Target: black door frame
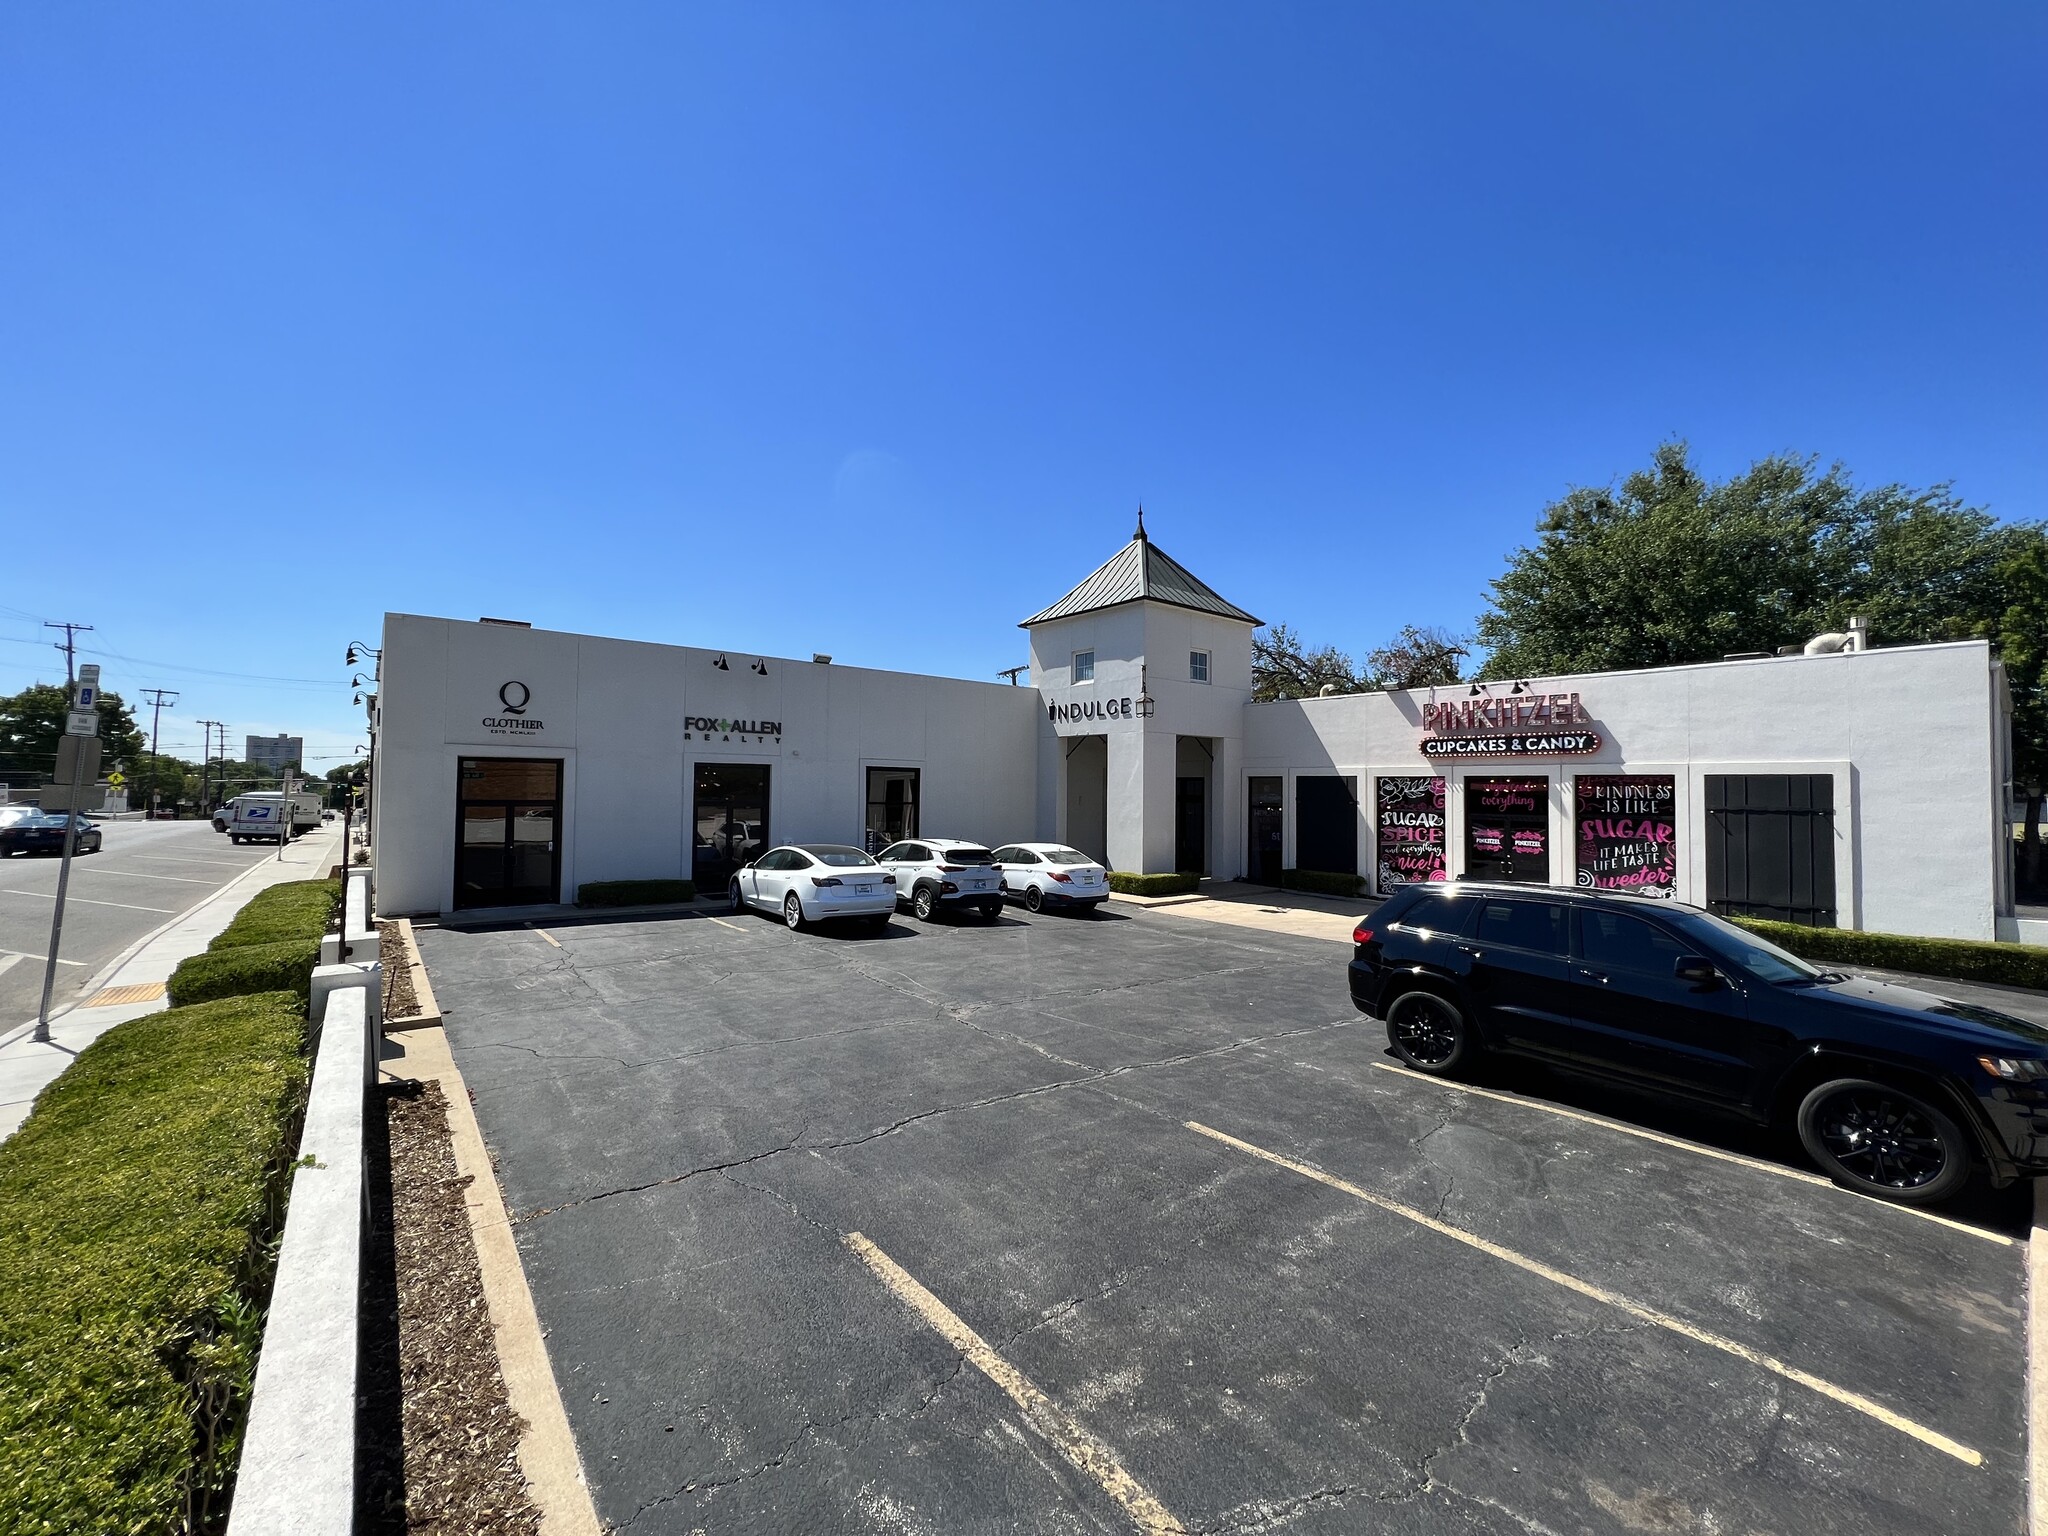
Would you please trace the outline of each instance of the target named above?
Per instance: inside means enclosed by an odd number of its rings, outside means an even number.
[[[1246,859],[1245,880],[1278,887],[1280,872],[1284,865],[1285,831],[1285,778],[1283,774],[1247,774],[1245,778],[1246,790]],[[1269,815],[1279,830],[1278,846],[1272,852],[1271,879],[1267,878],[1261,864],[1261,852],[1257,840],[1261,814]],[[1257,797],[1260,792],[1256,787],[1263,782],[1278,786],[1270,792],[1275,796],[1270,804],[1262,808]]]
[[[480,753],[462,753],[457,758],[458,775],[453,868],[453,910],[481,909],[496,905],[552,905],[560,902],[562,857],[565,834],[563,812],[566,771],[564,758],[490,756]],[[504,762],[531,765],[537,763],[551,764],[555,771],[552,806],[553,830],[549,880],[546,899],[465,903],[463,877],[465,808],[472,805],[498,807],[507,811],[505,848],[508,858],[513,844],[513,808],[551,803],[531,798],[469,800],[463,795],[461,772],[462,762]]]
[[[739,768],[760,769],[762,776],[762,786],[760,794],[761,824],[772,836],[761,839],[763,852],[776,845],[772,839],[773,824],[773,764],[768,762],[719,758],[696,758],[688,764],[690,790],[688,834],[690,841],[690,878],[694,881],[697,875],[696,846],[696,831],[698,823],[698,773],[705,768]],[[730,821],[730,804],[728,800],[727,817]],[[725,878],[730,879],[732,871]]]

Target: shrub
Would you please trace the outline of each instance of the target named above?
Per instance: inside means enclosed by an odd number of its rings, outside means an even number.
[[[2048,947],[1918,937],[1799,925],[1744,918],[1729,919],[1803,958],[2030,988],[2048,989]]]
[[[169,981],[167,991],[171,1006],[175,1008],[221,998],[280,991],[293,992],[303,1003],[310,998],[311,974],[319,960],[320,939],[316,937],[211,950],[180,962]]]
[[[696,893],[693,881],[678,879],[649,879],[584,883],[578,887],[577,905],[588,907],[683,903],[695,901]]]
[[[217,1531],[236,1459],[287,1176],[306,1085],[303,1015],[294,997],[272,993],[147,1015],[113,1027],[42,1093],[26,1123],[0,1150],[0,1358],[0,1510],[9,1533]]]
[[[1282,869],[1280,877],[1282,888],[1341,897],[1356,896],[1363,887],[1364,881],[1357,874],[1296,869]]]
[[[341,881],[330,879],[276,884],[256,893],[208,948],[213,951],[252,945],[264,945],[310,937],[317,939],[327,932],[341,896]]]
[[[1123,894],[1150,896],[1162,896],[1191,893],[1198,888],[1200,876],[1194,873],[1168,873],[1146,874],[1111,871],[1108,876],[1112,891]]]

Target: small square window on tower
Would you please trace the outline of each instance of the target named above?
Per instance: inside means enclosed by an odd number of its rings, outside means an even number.
[[[1092,649],[1073,653],[1072,680],[1075,684],[1094,680],[1095,670],[1095,654]]]
[[[1210,681],[1209,667],[1211,658],[1207,651],[1196,650],[1190,652],[1189,676],[1191,681],[1199,683],[1206,683]]]

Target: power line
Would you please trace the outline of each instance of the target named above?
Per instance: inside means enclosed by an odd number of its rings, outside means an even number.
[[[65,641],[52,647],[65,653],[67,668],[67,692],[76,684],[75,660],[76,643],[75,636],[77,632],[92,632],[94,627],[69,622],[43,621],[43,627],[65,630]]]

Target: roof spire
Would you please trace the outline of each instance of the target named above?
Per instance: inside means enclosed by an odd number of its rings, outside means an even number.
[[[1143,509],[1141,503],[1138,508],[1136,531],[1133,537],[1135,542],[1149,542],[1143,523]]]

